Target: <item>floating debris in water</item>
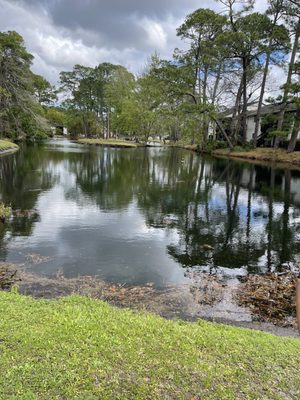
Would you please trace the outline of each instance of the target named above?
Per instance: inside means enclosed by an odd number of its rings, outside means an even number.
[[[192,269],[188,269],[185,273],[185,277],[189,278],[191,281],[190,290],[192,294],[194,299],[198,304],[205,305],[212,305],[221,302],[224,296],[224,289],[226,286],[225,277],[219,274],[211,274]]]
[[[251,313],[259,317],[262,321],[269,322],[283,326],[295,326],[296,322],[296,305],[295,301],[296,291],[296,285],[299,274],[294,271],[286,271],[281,273],[269,273],[262,275],[249,275],[241,279],[243,283],[236,293],[236,297],[238,304],[249,307]]]
[[[28,261],[34,264],[38,264],[48,262],[50,259],[51,258],[47,256],[43,256],[39,254],[33,253],[31,254],[27,254],[26,257],[27,261]]]
[[[0,263],[0,289],[2,290],[6,290],[10,289],[13,285],[15,283],[20,280],[17,276],[17,270],[13,269],[11,265],[9,264],[4,263]]]

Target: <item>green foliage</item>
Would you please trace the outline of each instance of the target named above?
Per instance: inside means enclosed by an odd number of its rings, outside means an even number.
[[[270,113],[270,114],[265,115],[262,120],[262,131],[267,133],[267,136],[270,138],[279,137],[283,138],[287,138],[290,133],[291,133],[291,126],[293,125],[294,117],[294,113],[285,113],[281,131],[277,129],[278,121],[279,114]],[[275,105],[276,105],[276,100],[274,103],[272,99],[268,99]]]
[[[53,103],[53,102],[57,100],[57,96],[55,88],[44,78],[42,76],[33,74],[33,81],[34,91],[39,104],[44,105],[49,105]]]
[[[210,140],[212,141],[208,141],[201,149],[206,152],[209,153],[213,152],[215,150],[220,149],[224,149],[228,147],[228,145],[226,141],[222,141]]]
[[[281,65],[290,49],[290,36],[295,35],[295,42],[299,28],[299,11],[294,0],[268,0],[269,7],[265,13],[253,12],[254,0],[218,0],[224,6],[222,15],[210,9],[199,8],[187,16],[176,34],[185,42],[184,49],[175,49],[173,60],[161,60],[156,53],[150,59],[145,72],[137,78],[122,66],[104,62],[93,68],[76,64],[71,71],[62,71],[60,75],[60,92],[65,95],[64,112],[51,106],[57,99],[57,90],[41,76],[33,74],[30,70],[32,57],[25,48],[22,37],[15,32],[0,33],[0,135],[12,138],[37,138],[49,133],[44,117],[53,124],[66,125],[72,136],[83,135],[87,137],[101,136],[108,138],[117,134],[146,139],[150,136],[167,136],[175,140],[182,139],[205,145],[212,130],[218,131],[232,148],[231,142],[237,143],[247,139],[247,104],[260,87],[260,100],[264,95],[266,79],[259,86],[260,74],[263,70],[266,78],[270,64]],[[231,101],[235,104],[232,125],[225,130],[218,113]],[[299,81],[289,80],[285,88],[284,103],[287,99],[296,102],[299,95]],[[294,76],[298,75],[299,65],[292,66]],[[277,130],[287,131],[280,126]],[[37,107],[37,101],[44,109]],[[273,129],[273,134],[280,134]]]
[[[33,57],[26,49],[24,45],[23,38],[17,33],[12,30],[7,32],[0,32],[0,136],[9,137],[14,139],[27,138],[35,138],[45,136],[47,129],[47,125],[46,121],[43,117],[43,111],[34,97],[36,76],[32,73],[30,69]],[[38,80],[42,80],[41,76]]]
[[[76,122],[69,125],[70,129],[77,134],[83,134],[86,136],[91,136],[99,134],[110,136],[111,132],[111,113],[119,111],[122,103],[130,91],[134,80],[133,75],[128,72],[123,66],[107,63],[103,63],[94,68],[87,67],[80,65],[75,65],[72,71],[61,72],[60,77],[61,86],[60,91],[65,93],[68,97],[64,104],[65,108],[73,111],[76,116]],[[81,127],[79,130],[79,119],[81,119]]]
[[[11,215],[11,209],[10,207],[5,205],[4,203],[0,202],[0,222],[5,222],[5,220],[9,219]]]
[[[50,123],[64,126],[66,123],[67,113],[62,109],[55,108],[51,107],[52,108],[46,108],[45,111],[45,116]]]

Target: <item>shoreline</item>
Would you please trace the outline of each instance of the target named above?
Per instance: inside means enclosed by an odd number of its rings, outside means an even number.
[[[268,166],[268,165],[277,168],[293,169],[300,170],[300,151],[296,151],[289,153],[284,149],[262,148],[258,148],[251,150],[240,150],[218,149],[210,151],[200,150],[198,149],[198,145],[182,145],[178,146],[172,146],[195,152],[200,155],[208,155],[219,158],[236,160]]]
[[[18,151],[19,150],[19,146],[16,144],[7,140],[4,140],[0,139],[0,157],[6,155],[12,154]]]
[[[241,151],[235,150],[231,151],[226,149],[219,149],[212,151],[211,155],[222,157],[226,157],[235,159],[265,163],[276,165],[276,164],[281,165],[292,166],[300,168],[300,151],[289,153],[285,150],[281,149],[257,148],[257,149],[246,151]]]
[[[166,148],[170,147],[177,148],[181,148],[186,150],[195,152],[200,155],[208,155],[219,158],[230,159],[263,165],[267,166],[271,165],[276,168],[283,168],[300,170],[300,151],[289,153],[283,149],[261,148],[246,151],[240,150],[219,149],[208,151],[199,150],[197,145],[173,145],[168,144],[160,146]],[[116,144],[113,140],[93,139],[81,139],[72,141],[75,143],[84,145],[109,147],[118,148],[129,148],[152,147],[157,147],[143,144],[121,141],[116,140]]]
[[[117,148],[132,148],[134,149],[140,147],[144,147],[138,143],[134,143],[129,141],[110,139],[79,139],[77,140],[73,140],[74,143],[83,145],[96,146],[108,147]]]
[[[259,319],[259,314],[252,314],[249,308],[238,304],[235,299],[242,286],[236,281],[230,281],[203,274],[186,284],[178,285],[169,285],[164,288],[156,288],[153,284],[143,285],[127,285],[104,281],[100,276],[81,276],[73,278],[67,278],[60,274],[49,277],[29,272],[27,266],[0,263],[0,271],[7,269],[7,283],[6,290],[16,286],[20,294],[37,299],[53,299],[64,298],[74,294],[85,297],[102,300],[111,305],[121,309],[130,309],[138,312],[143,310],[162,317],[167,320],[180,320],[190,322],[195,322],[203,320],[220,324],[257,330],[280,336],[299,338],[299,334],[295,324],[295,318],[290,320],[290,324],[280,323],[270,320]]]

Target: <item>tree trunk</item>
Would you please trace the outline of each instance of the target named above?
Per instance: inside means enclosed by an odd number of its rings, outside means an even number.
[[[217,93],[221,78],[221,72],[223,67],[223,63],[221,61],[220,64],[219,63],[217,74],[215,83],[212,96],[212,105],[216,105],[215,104]]]
[[[296,309],[297,321],[299,333],[300,333],[300,279],[298,279],[296,285]]]
[[[227,134],[220,121],[216,118],[212,117],[213,120],[216,124],[220,130],[222,134],[227,142],[230,149],[233,150],[233,146]]]
[[[267,78],[269,70],[269,66],[271,57],[271,51],[274,38],[273,37],[274,31],[280,15],[278,10],[277,10],[274,16],[272,33],[268,44],[268,47],[266,55],[266,60],[264,68],[263,77],[260,95],[257,112],[255,124],[255,128],[253,138],[253,144],[255,148],[257,145],[257,139],[260,126],[260,121],[263,101],[264,97]]]
[[[243,91],[243,83],[242,78],[237,93],[237,94],[234,108],[232,117],[231,126],[230,131],[231,129],[231,136],[237,139],[236,136],[237,131],[239,130],[237,124],[238,126],[237,116],[239,111],[241,100],[242,95]]]
[[[288,148],[288,153],[294,152],[297,141],[298,135],[298,134],[300,130],[300,108],[298,108],[297,111],[295,119],[295,121],[293,129],[289,143]]]
[[[247,142],[247,61],[244,57],[242,61],[243,67],[243,75],[242,79],[243,85],[243,98],[242,117],[242,140],[244,144]]]
[[[207,86],[208,72],[208,68],[206,65],[204,68],[203,91],[203,104],[206,104],[207,102]],[[208,124],[206,119],[204,115],[203,116],[202,128],[203,130],[203,143],[206,144],[208,136]]]
[[[253,138],[253,144],[256,149],[257,143],[258,134],[260,127],[260,122],[263,102],[265,91],[265,89],[269,67],[270,62],[271,54],[270,48],[272,44],[273,39],[274,38],[270,39],[265,66],[264,69],[262,84],[259,101],[257,110],[257,114],[255,120],[255,128]]]
[[[299,18],[295,34],[295,38],[293,47],[292,52],[291,59],[289,65],[287,80],[284,89],[283,99],[281,107],[281,110],[278,119],[277,129],[278,131],[282,131],[283,124],[284,120],[285,112],[288,100],[289,90],[289,85],[291,84],[294,67],[295,65],[296,57],[299,45],[300,31],[300,18]],[[278,149],[280,138],[275,137],[274,147]]]

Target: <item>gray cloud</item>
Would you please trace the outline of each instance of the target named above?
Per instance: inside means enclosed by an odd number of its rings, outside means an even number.
[[[35,57],[33,68],[35,72],[42,74],[55,84],[60,71],[70,69],[77,63],[92,66],[105,61],[122,64],[134,72],[140,71],[151,53],[158,51],[161,56],[167,58],[171,58],[174,47],[182,45],[176,35],[176,29],[183,21],[186,15],[199,7],[218,9],[219,5],[213,0],[154,0],[148,1],[132,0],[0,0],[0,30],[17,30],[24,38],[28,49]],[[267,0],[259,0],[259,7]]]
[[[164,45],[162,25],[168,21],[183,19],[186,14],[199,7],[199,0],[189,0],[184,2],[181,0],[154,0],[150,1],[128,0],[127,1],[113,0],[108,1],[104,0],[64,0],[58,1],[52,0],[48,1],[44,0],[40,1],[36,0],[18,0],[17,2],[22,5],[37,8],[48,15],[53,25],[71,31],[73,37],[78,38],[79,33],[81,39],[86,45],[107,46],[119,49],[128,48],[143,49],[151,49],[157,38],[157,44]],[[216,5],[211,1],[206,0],[201,2],[201,6]],[[174,33],[177,26],[173,26]],[[158,42],[161,38],[162,43]]]

